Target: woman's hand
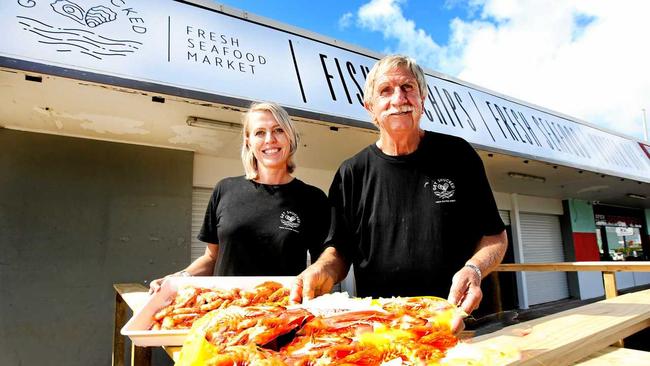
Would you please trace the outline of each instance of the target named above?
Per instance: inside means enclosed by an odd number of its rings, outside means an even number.
[[[156,279],[150,282],[149,289],[149,294],[154,294],[158,292],[160,290],[162,283],[169,275],[162,278]]]

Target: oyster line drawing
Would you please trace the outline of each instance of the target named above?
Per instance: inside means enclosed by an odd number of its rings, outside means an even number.
[[[77,4],[68,0],[57,0],[50,4],[55,12],[71,19],[83,25],[93,28],[108,22],[113,21],[117,18],[117,14],[111,9],[101,5],[92,7],[87,10],[85,10]]]

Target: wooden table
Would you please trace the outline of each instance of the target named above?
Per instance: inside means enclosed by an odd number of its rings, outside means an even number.
[[[115,318],[114,325],[112,366],[124,366],[125,350],[125,337],[121,335],[120,330],[125,325],[128,320],[129,309],[134,312],[141,308],[149,298],[148,287],[137,283],[113,284],[116,294]],[[151,365],[151,348],[135,346],[131,343],[131,365]],[[180,353],[181,347],[174,347],[167,346],[162,347],[171,358],[176,361]]]
[[[619,364],[630,365],[650,365],[650,353],[620,348],[608,347],[618,340],[633,334],[650,326],[650,289],[619,296],[544,317],[513,325],[493,333],[474,338],[473,343],[478,346],[496,348],[505,346],[514,347],[522,351],[523,359],[511,365],[569,365],[575,363],[586,366]],[[127,320],[127,309],[137,310],[145,303],[148,297],[147,288],[140,284],[115,284],[116,298],[115,326],[113,348],[113,365],[123,365],[125,342],[119,331]],[[150,365],[151,361],[150,347],[132,347],[131,365]],[[166,351],[174,360],[178,359],[180,347],[164,347]]]
[[[125,283],[121,284],[114,284],[114,288],[116,292],[113,342],[112,363],[113,366],[124,366],[125,350],[125,337],[121,335],[120,330],[125,325],[128,320],[128,309],[135,311],[141,308],[146,302],[149,296],[147,287],[141,284],[135,283]],[[131,344],[131,365],[151,365],[151,348],[145,347],[139,347]]]
[[[643,355],[643,359],[650,360],[650,353],[630,350],[615,352],[609,347],[618,340],[633,334],[650,326],[650,289],[608,299],[529,321],[513,325],[493,333],[474,338],[474,345],[496,349],[513,347],[522,352],[523,359],[511,365],[568,365],[586,358],[581,364],[606,364],[606,360],[618,357],[626,357],[632,354]]]
[[[578,362],[574,365],[587,366],[609,366],[614,365],[637,366],[646,366],[650,365],[650,352],[639,351],[632,349],[628,349],[617,347],[607,347]]]

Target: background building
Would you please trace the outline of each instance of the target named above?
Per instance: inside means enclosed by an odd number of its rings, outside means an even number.
[[[195,240],[211,189],[222,177],[243,174],[239,157],[241,115],[252,100],[274,100],[287,108],[302,134],[296,176],[327,191],[334,171],[343,160],[376,140],[377,134],[362,107],[362,88],[367,72],[380,55],[309,32],[205,1],[157,2],[106,1],[99,7],[88,1],[19,1],[4,1],[0,6],[0,95],[0,243],[0,317],[0,364],[106,364],[109,360],[114,296],[111,283],[145,281],[180,269],[203,251],[203,245]],[[429,88],[422,128],[460,136],[471,142],[483,160],[512,243],[507,259],[516,262],[648,259],[650,209],[650,146],[564,115],[426,69]],[[502,275],[503,304],[520,308],[568,297],[589,298],[604,294],[599,274],[519,273],[517,279]],[[618,276],[620,288],[650,284],[648,273],[625,273]],[[431,156],[432,163],[454,156]],[[353,291],[353,283],[347,280],[343,288]]]

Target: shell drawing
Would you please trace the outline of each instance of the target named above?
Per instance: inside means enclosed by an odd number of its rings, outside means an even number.
[[[112,21],[116,19],[116,13],[110,9],[104,6],[96,6],[91,8],[86,12],[85,19],[86,24],[90,27],[93,28],[104,23]]]
[[[83,25],[94,28],[100,25],[114,20],[117,18],[117,14],[112,10],[104,6],[96,6],[92,7],[86,11],[79,5],[68,0],[57,0],[50,4],[54,11],[57,13],[67,17]]]

